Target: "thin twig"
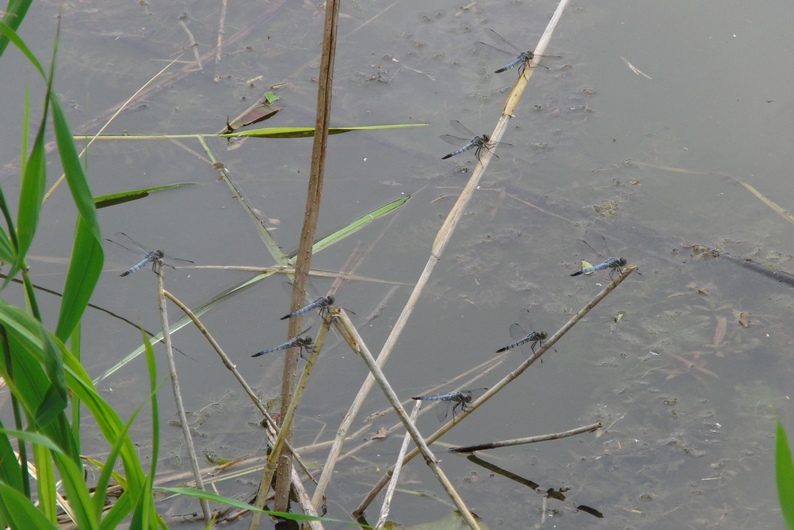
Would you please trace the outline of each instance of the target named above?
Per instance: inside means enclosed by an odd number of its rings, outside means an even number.
[[[394,493],[398,482],[401,469],[411,438],[408,432],[406,432],[396,461],[394,466],[395,470],[386,492],[384,501],[382,505],[380,517],[376,524],[375,529],[380,530],[384,528],[390,510],[391,502]],[[410,417],[411,421],[415,423],[422,405],[422,400],[417,400],[415,404]]]
[[[197,64],[197,71],[203,71],[202,63],[201,62],[201,58],[198,52],[198,45],[192,33],[187,26],[184,21],[180,19],[179,22],[183,29],[187,34],[190,40],[190,44],[189,48],[192,48],[194,53],[194,57]]]
[[[601,421],[596,423],[589,425],[562,432],[522,438],[491,442],[469,446],[453,447],[449,449],[450,452],[465,453],[496,448],[513,446],[565,438],[589,432],[593,432],[602,427]]]
[[[168,321],[164,285],[164,273],[163,268],[159,262],[156,267],[158,281],[158,303],[161,325],[163,332],[163,342],[166,352],[175,403],[177,409],[191,464],[197,489],[204,490],[204,487],[188,422],[183,403],[173,354]],[[210,525],[212,518],[212,512],[206,499],[201,499],[200,503],[206,524]]]
[[[636,266],[631,265],[625,268],[615,281],[611,282],[592,300],[579,311],[532,356],[471,404],[463,411],[427,438],[428,443],[433,443],[455,425],[467,417],[509,383],[514,380],[546,352],[553,347],[555,343],[605,297],[619,285],[635,270]],[[354,516],[360,516],[375,497],[386,485],[393,471],[391,468],[371,490],[359,506],[353,513]],[[415,449],[405,458],[408,462],[419,453]]]
[[[216,66],[220,63],[222,51],[223,39],[225,32],[225,22],[227,10],[227,6],[228,0],[222,0],[221,11],[219,19],[219,25],[216,50],[216,55],[215,62]]]

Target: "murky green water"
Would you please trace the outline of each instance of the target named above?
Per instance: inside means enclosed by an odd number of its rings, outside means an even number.
[[[497,153],[384,372],[402,397],[416,396],[485,360],[509,341],[508,325],[529,304],[536,325],[552,334],[608,282],[607,275],[570,278],[580,258],[595,259],[580,238],[599,248],[604,234],[612,251],[640,269],[565,336],[545,358],[441,441],[459,445],[562,431],[600,420],[608,428],[597,434],[482,453],[479,457],[524,479],[510,478],[434,446],[457,489],[488,527],[781,528],[773,469],[774,417],[779,414],[791,432],[791,288],[729,262],[692,255],[685,245],[725,246],[731,253],[791,271],[792,226],[736,182],[746,182],[785,209],[791,209],[791,70],[787,65],[790,7],[781,3],[754,7],[713,2],[611,2],[570,6],[548,50],[547,69],[537,69],[503,140],[515,146]],[[339,271],[353,252],[365,253],[357,274],[412,285],[423,268],[435,235],[474,166],[472,152],[442,161],[450,147],[438,138],[456,118],[478,133],[492,131],[517,72],[490,73],[501,64],[472,46],[489,26],[520,46],[533,47],[555,6],[533,2],[406,2],[347,2],[342,7],[331,125],[430,123],[426,128],[331,137],[320,223],[325,234],[407,193],[413,196],[399,212],[314,257],[314,268]],[[323,14],[313,3],[229,5],[221,60],[137,101],[110,126],[107,133],[213,133],[277,83],[283,109],[267,126],[313,125]],[[122,230],[144,243],[203,265],[273,265],[249,220],[194,140],[98,143],[90,150],[88,172],[95,195],[182,181],[199,185],[100,211],[106,235]],[[77,129],[126,99],[189,44],[189,29],[203,56],[217,43],[219,7],[201,2],[114,5],[75,3],[64,11],[56,87]],[[255,412],[196,330],[187,328],[175,336],[183,390],[194,416],[198,450],[230,459],[264,451]],[[297,247],[311,150],[311,140],[249,140],[233,151],[218,139],[207,143],[284,249]],[[206,315],[203,321],[264,397],[279,394],[280,356],[251,359],[250,354],[285,340],[286,328],[278,319],[289,306],[278,279],[252,288]],[[339,345],[323,352],[299,419],[296,446],[330,440],[367,372],[365,366]],[[329,493],[329,516],[345,518],[395,458],[401,440],[394,434],[340,463]],[[120,279],[123,260],[110,253],[94,303],[154,331],[157,327],[155,277],[145,271]],[[68,246],[59,235],[74,222],[65,187],[49,202],[32,262],[35,282],[56,290],[62,285]],[[411,290],[400,286],[374,321],[363,323],[391,289],[389,284],[351,282],[338,294],[339,303],[353,310],[370,349],[379,351]],[[390,517],[406,527],[445,518],[453,508],[424,464],[408,464]],[[138,330],[101,312],[87,313],[85,359],[91,374],[100,375],[138,345]],[[199,269],[167,274],[168,289],[193,307],[248,277],[247,273]],[[4,93],[16,103],[0,107],[2,165],[17,161],[21,91],[38,80],[23,69],[20,76],[3,76]],[[111,402],[127,415],[144,400],[145,368],[139,359],[99,384]],[[28,17],[23,35],[43,59],[49,51],[57,8],[40,2]],[[163,471],[187,469],[177,427],[166,428]],[[491,386],[522,359],[515,354],[474,386]],[[395,418],[390,414],[365,427],[346,448],[355,447]],[[253,489],[257,473],[223,487],[231,495]],[[360,418],[388,406],[378,390],[372,392]],[[438,420],[430,413],[418,421],[423,434],[436,430]],[[169,390],[163,388],[163,421],[174,419]],[[6,194],[15,196],[14,172],[2,172]],[[146,447],[150,428],[142,417],[135,433]],[[326,450],[305,451],[311,464],[322,464]],[[6,53],[4,70],[23,63],[17,54]],[[234,37],[255,21],[255,30],[243,40]],[[577,509],[581,505],[600,511],[603,520]],[[191,50],[174,69],[190,68]]]

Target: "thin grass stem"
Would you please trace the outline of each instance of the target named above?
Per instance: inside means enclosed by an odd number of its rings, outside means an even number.
[[[163,343],[165,348],[175,402],[187,448],[189,458],[193,471],[196,488],[204,490],[204,486],[187,418],[184,407],[174,358],[168,321],[164,283],[164,273],[163,268],[159,262],[157,269],[158,285],[158,303],[161,325],[163,332]],[[206,525],[210,524],[212,520],[212,514],[207,499],[201,499],[200,503]]]
[[[389,513],[392,499],[398,482],[401,469],[411,438],[408,432],[406,432],[396,461],[394,465],[395,470],[386,492],[384,501],[382,505],[379,519],[375,526],[375,530],[383,530]],[[416,400],[410,418],[411,422],[415,423],[422,405],[422,400]]]

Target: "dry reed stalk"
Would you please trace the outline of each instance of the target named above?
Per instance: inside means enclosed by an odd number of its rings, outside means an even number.
[[[619,285],[635,270],[636,266],[631,265],[625,268],[616,280],[610,283],[578,312],[559,330],[549,338],[545,345],[523,363],[515,370],[506,376],[456,416],[427,438],[428,443],[432,444],[456,424],[466,418],[484,403],[508,384],[514,380],[546,352],[553,347],[560,338],[567,332],[596,305]],[[372,489],[359,506],[353,513],[354,516],[360,516],[375,497],[388,482],[393,470],[389,469]],[[406,458],[406,463],[417,455],[418,451],[414,449]]]
[[[479,530],[479,525],[438,464],[439,460],[434,456],[421,434],[408,416],[401,404],[398,397],[394,391],[352,323],[345,313],[340,312],[335,319],[337,327],[353,351],[359,355],[365,362],[371,373],[397,414],[416,445],[416,449],[422,454],[427,464],[449,496],[470,528],[474,530]]]
[[[472,197],[479,184],[481,178],[493,155],[492,150],[485,149],[469,180],[435,238],[428,260],[408,300],[378,356],[377,363],[379,367],[384,365],[397,343],[437,263],[441,257]],[[364,401],[375,381],[370,373],[365,380],[338,429],[337,435],[327,458],[314,495],[313,500],[316,507],[321,498],[333,472],[333,465],[337,460],[345,438]],[[494,142],[498,142],[503,136],[509,119],[512,115],[528,81],[532,74],[533,68],[526,68],[508,97],[502,114],[491,137]],[[537,55],[542,55],[570,0],[561,0],[536,48]]]
[[[334,63],[338,33],[339,0],[327,0],[325,7],[325,16],[322,54],[319,74],[317,108],[310,174],[301,238],[297,255],[291,310],[295,310],[302,305],[305,295],[312,254],[312,249],[321,202],[331,108]],[[274,507],[275,511],[287,511],[289,504],[290,476],[292,464],[288,453],[280,453],[278,457],[278,473],[276,477],[276,487]],[[292,348],[285,356],[285,361],[282,384],[282,417],[286,414],[292,400],[296,377],[298,353]],[[300,328],[301,317],[290,319],[289,330],[290,337],[294,337]],[[255,513],[249,528],[253,530],[258,527],[258,518]],[[291,429],[281,429],[281,433],[291,440]],[[259,497],[257,503],[264,502]],[[264,483],[263,488],[269,487]]]
[[[450,448],[449,451],[459,453],[469,453],[477,451],[540,442],[565,438],[589,432],[593,432],[603,427],[601,421],[596,423],[561,432],[522,438],[498,441],[468,446]]]
[[[375,530],[383,530],[390,510],[391,503],[398,481],[403,461],[405,457],[411,439],[409,433],[406,432],[396,461],[394,465],[395,470],[386,492],[379,519],[376,524]],[[414,405],[410,418],[411,422],[415,423],[422,405],[422,400],[417,400]]]
[[[174,398],[187,448],[189,458],[193,472],[196,488],[204,490],[204,487],[188,422],[185,411],[174,360],[168,321],[164,284],[164,273],[161,260],[157,262],[156,270],[158,279],[158,305],[163,336],[163,343],[165,348]],[[212,520],[212,514],[207,499],[200,499],[200,505],[204,516],[205,524],[210,525]]]

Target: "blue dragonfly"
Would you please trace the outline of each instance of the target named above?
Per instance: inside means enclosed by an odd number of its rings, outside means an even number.
[[[310,311],[316,308],[320,308],[320,314],[323,315],[334,302],[334,297],[330,295],[319,297],[312,302],[280,318],[280,320],[285,320]]]
[[[495,353],[501,353],[517,347],[523,351],[522,346],[529,344],[532,352],[534,355],[538,346],[543,347],[543,341],[547,339],[548,335],[545,331],[527,331],[520,323],[516,322],[510,325],[509,329],[509,333],[511,337],[515,342],[497,349]],[[519,320],[523,320],[532,328],[529,317],[529,309],[524,309],[521,313]],[[526,350],[524,352],[526,357]]]
[[[136,271],[151,263],[153,272],[158,273],[158,265],[161,264],[176,270],[177,266],[184,266],[195,263],[189,260],[170,257],[165,254],[160,250],[151,251],[137,242],[125,233],[121,232],[117,232],[114,236],[122,242],[106,238],[105,240],[117,246],[117,248],[126,253],[136,256],[140,261],[119,276],[124,277],[130,275]]]
[[[445,134],[440,136],[441,139],[452,145],[461,146],[459,145],[464,144],[461,148],[442,157],[442,159],[446,159],[474,148],[476,149],[475,156],[479,160],[483,149],[491,151],[495,146],[506,148],[512,147],[512,144],[501,142],[490,142],[490,138],[488,134],[476,135],[457,120],[453,120],[449,123],[456,131],[467,136],[467,138]],[[498,158],[495,154],[493,155]]]
[[[252,355],[252,357],[257,357],[266,354],[281,350],[283,350],[294,347],[301,347],[301,356],[304,348],[308,354],[309,349],[313,343],[313,339],[310,337],[306,337],[302,336],[310,330],[312,326],[309,326],[294,337],[288,341],[278,346],[264,350]]]
[[[612,279],[614,274],[617,272],[618,274],[622,273],[622,268],[628,264],[627,259],[620,257],[609,257],[602,262],[596,265],[594,265],[582,259],[582,269],[575,272],[569,275],[573,277],[580,275],[590,275],[597,271],[609,269],[609,278]],[[585,240],[581,241],[597,254],[599,253],[590,245]],[[605,247],[607,246],[606,241],[603,237]]]
[[[453,415],[453,420],[458,412],[464,412],[471,403],[489,388],[481,388],[479,389],[457,391],[447,394],[431,396],[420,396],[412,397],[411,399],[427,401],[443,401],[436,409],[436,414],[439,421],[443,422],[447,417],[451,408]]]
[[[523,51],[519,48],[505,39],[492,29],[486,27],[485,33],[495,42],[510,49],[511,51],[499,48],[483,42],[475,42],[476,47],[487,53],[496,52],[513,57],[512,61],[495,71],[495,73],[501,73],[520,65],[519,74],[521,76],[531,60],[536,56],[532,51]],[[545,56],[537,55],[539,57],[559,57],[557,56]]]

